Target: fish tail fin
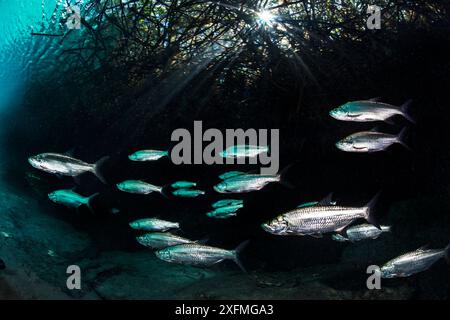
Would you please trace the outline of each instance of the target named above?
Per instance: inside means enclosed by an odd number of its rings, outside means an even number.
[[[450,243],[444,250],[444,256],[447,262],[450,264]]]
[[[288,165],[279,172],[277,176],[278,176],[278,182],[283,185],[291,189],[295,188],[294,187],[290,182],[286,180],[287,173],[291,167],[295,164],[293,163]]]
[[[164,156],[169,157],[169,152],[170,154],[169,150],[165,151],[163,153]]]
[[[401,111],[403,116],[412,123],[414,124],[416,123],[415,119],[412,118],[409,113],[410,113],[409,109],[412,103],[412,102],[411,98],[410,100],[406,101],[400,108]]]
[[[88,197],[86,203],[87,208],[88,208],[91,213],[94,213],[94,211],[91,205],[91,203],[92,199],[93,199],[99,195],[99,193],[94,193],[94,194]]]
[[[167,186],[163,186],[159,188],[158,191],[161,195],[163,195],[166,199],[170,199],[169,198],[166,188],[167,190]]]
[[[382,226],[381,229],[382,231],[387,232],[391,232],[392,229],[391,226]]]
[[[381,227],[376,218],[374,212],[374,208],[377,202],[381,192],[378,192],[370,201],[365,207],[366,211],[365,214],[365,218],[368,222],[376,227],[381,230]]]
[[[100,171],[100,167],[109,159],[109,156],[106,156],[102,158],[93,165],[93,172],[102,183],[107,184],[106,180],[103,175]]]
[[[235,250],[232,251],[233,255],[233,260],[239,267],[243,272],[247,273],[247,271],[243,265],[239,257],[240,254],[248,244],[250,240],[246,240],[237,246]]]
[[[411,149],[405,142],[405,138],[407,134],[408,130],[407,127],[406,127],[401,130],[402,131],[398,134],[397,138],[397,142],[407,149],[411,151]]]

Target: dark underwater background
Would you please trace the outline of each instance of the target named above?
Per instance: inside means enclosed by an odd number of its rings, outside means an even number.
[[[366,1],[343,1],[341,5],[317,2],[317,8],[343,28],[332,40],[323,24],[307,19],[303,20],[304,33],[296,31],[289,35],[290,49],[277,45],[280,34],[266,26],[253,28],[241,48],[221,58],[203,53],[212,40],[207,39],[194,50],[181,41],[162,50],[137,49],[132,27],[126,32],[118,26],[119,17],[104,21],[91,11],[81,29],[68,32],[57,18],[57,3],[23,5],[18,1],[0,2],[4,38],[0,42],[0,99],[1,112],[0,256],[6,267],[0,271],[0,298],[113,299],[449,299],[450,289],[450,269],[444,258],[427,271],[404,279],[382,280],[382,290],[367,290],[367,265],[380,265],[399,255],[425,245],[442,249],[450,243],[450,82],[450,18],[448,1],[405,1],[387,6],[381,30],[368,30],[353,22],[366,18]],[[272,183],[260,191],[235,196],[246,204],[234,219],[217,220],[206,217],[212,203],[225,197],[212,189],[221,173],[233,170],[250,171],[259,167],[248,165],[173,165],[169,158],[147,163],[131,163],[126,156],[137,150],[148,148],[166,150],[172,147],[171,131],[183,127],[193,132],[193,121],[201,120],[206,128],[280,129],[280,168],[292,165],[285,175],[292,188]],[[262,231],[260,224],[302,203],[322,199],[332,191],[339,204],[363,206],[380,190],[381,196],[376,209],[382,223],[394,229],[378,239],[355,243],[337,243],[327,236],[319,240],[311,237],[278,237]],[[232,250],[245,240],[250,240],[241,257],[249,273],[244,274],[229,260],[208,269],[169,264],[157,259],[151,251],[135,242],[138,234],[127,225],[132,220],[154,216],[181,223],[181,235],[194,239],[208,238],[208,244]],[[411,114],[416,124],[395,116],[394,124],[340,122],[327,115],[330,110],[349,101],[381,97],[383,102],[399,105],[412,98]],[[92,163],[106,155],[110,157],[102,169],[109,185],[102,184],[92,175],[83,175],[78,184],[72,178],[60,178],[35,170],[26,162],[29,156],[45,152],[70,152],[77,158]],[[396,134],[406,125],[408,150],[397,144],[385,152],[370,154],[352,154],[339,151],[333,144],[347,135],[377,126],[381,131]],[[121,193],[114,184],[127,179],[140,179],[162,186],[180,180],[196,181],[207,194],[195,199],[165,198],[157,194],[145,196]],[[47,194],[54,190],[74,187],[81,195],[101,194],[93,202],[94,214],[82,207],[78,212],[49,202]],[[77,292],[66,289],[66,268],[74,263],[83,269],[83,289]],[[225,7],[207,12],[207,16],[232,24]],[[185,31],[190,22],[175,18],[173,26]],[[122,18],[129,21],[140,14],[130,9]],[[246,0],[247,7],[257,8],[261,3]],[[181,1],[179,11],[189,7],[191,1]],[[97,10],[105,1],[92,1]]]

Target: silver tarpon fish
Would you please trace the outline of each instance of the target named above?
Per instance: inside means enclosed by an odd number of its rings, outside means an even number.
[[[165,157],[169,155],[169,151],[149,150],[141,150],[129,155],[129,159],[133,161],[153,161],[161,159],[159,158]]]
[[[357,225],[350,227],[345,231],[345,235],[338,234],[334,234],[332,237],[333,240],[341,242],[345,242],[347,241],[354,242],[369,239],[377,239],[381,234],[386,232],[390,232],[391,228],[390,226],[380,226],[380,229],[370,224],[360,224],[362,225]]]
[[[232,146],[223,151],[220,152],[219,155],[224,158],[243,158],[247,157],[250,158],[258,156],[259,154],[266,153],[270,150],[268,146],[246,145],[235,145],[237,146]]]
[[[82,196],[72,190],[58,190],[48,194],[49,199],[53,202],[69,207],[78,208],[83,205],[87,205],[88,209],[92,211],[90,204],[91,200],[98,195],[98,192],[88,197]]]
[[[197,266],[208,267],[223,261],[224,260],[233,260],[245,273],[245,269],[241,263],[238,256],[248,242],[246,241],[240,245],[234,250],[227,250],[209,246],[198,244],[183,244],[169,247],[156,252],[156,256],[160,259],[167,262],[190,265]]]
[[[344,207],[331,204],[331,199],[330,196],[315,205],[298,208],[281,215],[269,222],[262,225],[263,230],[276,235],[310,235],[316,237],[321,237],[323,233],[334,232],[340,232],[357,219],[366,219],[369,223],[376,224],[373,217],[372,209],[377,196],[372,199],[365,207]]]
[[[221,193],[244,193],[259,190],[263,188],[268,184],[272,182],[281,182],[281,175],[270,175],[248,174],[243,174],[226,179],[214,186],[214,191]]]
[[[409,149],[409,147],[403,142],[406,128],[401,131],[399,135],[394,135],[377,132],[373,131],[363,132],[356,133],[351,135],[336,143],[336,147],[341,150],[347,152],[369,153],[373,152],[382,151],[386,149],[393,144],[398,143]]]
[[[139,180],[127,180],[117,184],[117,188],[122,191],[124,192],[136,194],[149,194],[154,192],[163,193],[163,187],[153,185],[149,183]]]
[[[377,101],[377,99],[371,99],[371,100],[347,102],[347,103],[337,108],[330,111],[330,115],[337,120],[360,122],[383,121],[388,121],[389,118],[395,115],[401,115],[410,121],[414,123],[414,120],[408,115],[408,109],[412,101],[410,100],[399,107]]]
[[[34,168],[47,172],[58,175],[76,177],[86,172],[90,172],[96,175],[102,182],[106,184],[106,182],[102,175],[99,171],[99,167],[108,159],[108,157],[104,157],[94,164],[90,164],[74,158],[63,154],[51,153],[43,153],[29,158],[28,161]]]
[[[154,249],[161,249],[176,245],[183,244],[194,243],[196,242],[179,236],[168,233],[154,232],[156,233],[148,233],[144,235],[136,237],[137,241],[142,245]]]
[[[157,231],[164,232],[170,229],[179,229],[180,227],[179,223],[177,222],[172,222],[163,220],[156,218],[144,218],[146,219],[142,219],[134,221],[129,224],[131,228],[138,230],[149,231]]]
[[[450,244],[444,249],[428,249],[424,247],[418,249],[412,252],[407,253],[391,260],[381,267],[381,278],[388,278],[407,277],[420,272],[427,270],[437,261],[444,257],[450,262]]]

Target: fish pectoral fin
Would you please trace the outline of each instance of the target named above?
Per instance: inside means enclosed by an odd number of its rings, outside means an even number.
[[[318,234],[310,234],[311,237],[318,238],[323,238],[323,235],[320,233],[316,233]]]
[[[389,124],[392,125],[394,125],[395,124],[393,120],[390,118],[388,118],[383,121]]]
[[[219,259],[212,263],[211,265],[214,265],[219,263],[225,260],[224,258],[220,259]]]
[[[347,226],[343,226],[345,227],[340,228],[334,231],[337,233],[346,238],[347,238],[347,231],[346,233],[347,229],[346,231]]]

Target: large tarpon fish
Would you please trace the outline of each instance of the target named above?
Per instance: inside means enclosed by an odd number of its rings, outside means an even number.
[[[381,269],[381,274],[382,278],[388,278],[407,277],[420,272],[427,270],[437,261],[444,257],[450,262],[450,244],[444,249],[428,249],[423,247],[411,252],[402,255],[387,262]]]
[[[71,157],[67,155],[54,153],[45,153],[30,157],[28,160],[31,165],[35,168],[47,172],[58,175],[76,177],[86,172],[90,172],[96,175],[102,182],[106,184],[106,182],[102,175],[99,171],[99,167],[108,159],[108,157],[104,157],[94,164],[90,164],[75,158]]]
[[[308,235],[316,237],[321,237],[323,233],[334,232],[341,232],[354,221],[358,219],[366,219],[369,223],[376,224],[372,213],[372,209],[376,200],[377,196],[365,206],[361,207],[344,207],[332,204],[330,195],[328,197],[317,204],[298,208],[281,215],[269,222],[262,225],[263,230],[276,235]]]
[[[410,100],[405,103],[400,107],[380,102],[376,99],[369,100],[348,102],[337,108],[330,111],[330,115],[337,120],[348,121],[361,122],[384,121],[389,121],[388,119],[395,115],[400,115],[414,123],[414,120],[408,115],[408,109],[412,101]]]
[[[170,247],[157,251],[156,256],[160,259],[167,262],[197,266],[208,267],[223,261],[226,260],[233,260],[245,273],[245,269],[241,263],[238,256],[247,243],[247,241],[240,245],[234,250],[229,250],[198,244],[183,244]]]

